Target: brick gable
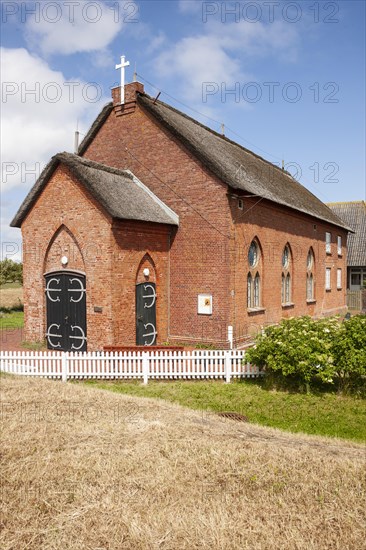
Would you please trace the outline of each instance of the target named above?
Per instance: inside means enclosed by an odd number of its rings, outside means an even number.
[[[82,157],[121,170],[129,170],[179,217],[179,226],[136,220],[117,219],[108,214],[68,168],[61,165],[56,170],[22,222],[24,246],[24,276],[26,339],[31,341],[43,339],[46,327],[44,288],[44,273],[62,268],[60,261],[62,254],[69,257],[67,269],[86,272],[87,300],[88,350],[101,349],[106,346],[135,344],[136,332],[135,290],[137,283],[149,281],[157,285],[157,345],[165,342],[212,343],[219,347],[228,347],[228,326],[234,326],[234,344],[239,345],[247,343],[250,337],[267,324],[277,323],[284,317],[307,314],[317,316],[345,311],[346,242],[347,230],[263,198],[250,196],[242,190],[231,188],[216,175],[175,135],[136,100],[136,93],[142,93],[141,85],[135,84],[126,87],[126,106],[118,105],[118,90],[113,90],[114,106],[106,108],[81,146]],[[248,248],[254,238],[261,244],[261,307],[252,312],[247,310]],[[288,242],[292,256],[291,272],[292,286],[291,304],[281,305],[282,251]],[[315,300],[306,301],[306,260],[310,246],[314,252]],[[213,310],[211,316],[198,313],[198,294],[212,294]],[[331,254],[325,254],[325,231],[332,232]],[[331,267],[331,291],[325,291],[325,268]],[[343,270],[344,283],[341,290],[336,288],[336,275],[339,268]],[[337,255],[336,236],[342,236],[343,254]],[[147,280],[142,272],[147,266],[151,272]]]

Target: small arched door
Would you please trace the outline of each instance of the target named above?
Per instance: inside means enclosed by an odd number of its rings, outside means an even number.
[[[156,287],[155,283],[147,282],[136,285],[136,344],[142,346],[151,346],[156,344],[157,331],[156,328]]]
[[[53,349],[63,351],[86,351],[87,347],[86,304],[86,277],[80,273],[66,272],[49,273],[45,276],[46,284],[45,292],[46,296],[47,322],[47,329],[46,334],[48,349]]]

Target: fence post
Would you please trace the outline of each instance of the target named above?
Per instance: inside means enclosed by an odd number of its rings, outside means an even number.
[[[234,349],[233,348],[233,326],[229,325],[231,326],[228,326],[228,339],[230,346],[230,350]]]
[[[226,383],[230,383],[231,381],[231,351],[225,351],[225,369]]]
[[[68,368],[68,353],[66,352],[62,352],[61,360],[62,374],[62,380],[63,382],[67,382]]]
[[[149,364],[149,355],[147,352],[143,352],[142,355],[142,362],[143,380],[143,384],[148,384]]]

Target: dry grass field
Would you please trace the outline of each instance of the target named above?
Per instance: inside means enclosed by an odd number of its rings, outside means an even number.
[[[0,287],[0,306],[10,308],[16,305],[19,305],[19,302],[23,304],[23,287],[19,286],[13,287],[9,286]]]
[[[358,444],[340,440],[291,434],[219,417],[211,413],[192,411],[163,401],[126,396],[75,384],[2,376],[1,381],[2,404],[1,469],[2,484],[1,545],[2,550],[124,550],[186,549],[255,550],[360,550],[364,547],[365,521],[365,448]]]

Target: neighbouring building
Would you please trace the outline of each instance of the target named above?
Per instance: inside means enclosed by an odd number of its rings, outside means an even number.
[[[197,344],[202,342],[224,347],[245,345],[257,331],[286,317],[305,315],[316,317],[346,312],[346,247],[349,225],[286,172],[172,107],[147,95],[142,84],[135,82],[125,86],[125,102],[121,104],[120,87],[112,90],[113,101],[104,107],[81,144],[77,154],[61,153],[53,157],[24,201],[12,222],[12,226],[21,227],[23,240],[25,321],[25,337],[29,342],[47,338],[49,348],[63,350],[98,350],[111,345]]]
[[[349,233],[347,243],[347,288],[350,290],[361,290],[366,287],[366,205],[365,201],[354,201],[350,202],[344,202],[328,203],[329,208],[353,230],[353,233]]]

